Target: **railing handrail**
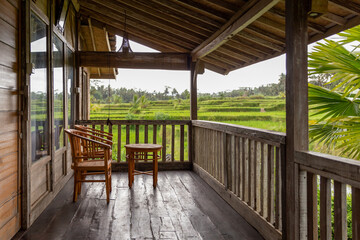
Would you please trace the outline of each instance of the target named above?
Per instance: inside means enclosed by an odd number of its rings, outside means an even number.
[[[360,161],[345,158],[332,155],[315,152],[309,151],[295,151],[295,162],[302,166],[305,166],[307,171],[308,171],[322,175],[327,175],[326,177],[334,179],[347,184],[360,187]],[[320,172],[316,171],[322,171]]]
[[[205,128],[215,130],[245,137],[256,140],[262,140],[271,143],[275,145],[281,144],[285,144],[286,138],[286,134],[284,133],[267,130],[260,129],[249,127],[233,124],[224,123],[199,120],[192,120],[192,126]]]
[[[112,125],[189,125],[191,122],[191,120],[111,120]],[[83,125],[107,125],[107,120],[76,120],[76,124]]]

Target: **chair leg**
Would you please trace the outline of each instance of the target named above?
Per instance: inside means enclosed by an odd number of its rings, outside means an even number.
[[[109,174],[106,170],[105,173],[105,179],[106,191],[107,199],[107,203],[109,203],[110,197],[109,199],[110,191],[110,186],[111,184]]]
[[[109,171],[110,179],[110,192],[112,192],[112,171],[111,167]]]
[[[74,189],[73,198],[73,202],[76,202],[77,201],[78,191],[78,180],[77,182],[78,176],[78,171],[75,171],[74,174]]]

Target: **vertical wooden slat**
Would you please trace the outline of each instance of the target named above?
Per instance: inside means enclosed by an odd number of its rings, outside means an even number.
[[[92,127],[94,129],[96,129],[96,125],[93,124]]]
[[[260,182],[261,180],[260,189],[260,206],[261,204],[260,214],[263,216],[265,216],[265,209],[264,205],[266,201],[264,199],[264,189],[266,185],[265,184],[265,162],[264,143],[261,143],[261,165]]]
[[[165,162],[166,160],[166,125],[162,125],[162,147],[163,145],[162,152],[162,161]]]
[[[101,125],[100,128],[101,131],[104,131],[104,125]]]
[[[267,199],[268,203],[268,212],[267,219],[270,223],[274,223],[274,148],[272,145],[268,145],[268,163],[267,167],[268,173],[267,178],[268,176],[268,183],[267,187],[268,195]]]
[[[323,240],[327,240],[331,239],[331,183],[329,179],[321,176],[320,181],[320,239]]]
[[[234,143],[234,150],[235,154],[234,158],[235,164],[234,168],[235,168],[235,193],[239,198],[240,196],[239,191],[240,179],[239,162],[239,137],[237,136],[235,136]]]
[[[139,142],[139,125],[135,125],[135,143],[138,144]]]
[[[317,204],[318,200],[317,195],[317,176],[312,173],[308,172],[307,173],[307,216],[308,240],[318,240],[318,217]]]
[[[336,181],[334,181],[334,239],[336,240],[347,239],[347,211],[346,192],[346,184]]]
[[[254,183],[253,179],[254,174],[253,163],[253,146],[254,140],[253,142],[250,138],[248,141],[248,145],[247,150],[248,148],[248,155],[247,153],[248,159],[248,176],[249,200],[249,204],[253,209],[254,205]]]
[[[228,169],[227,150],[227,135],[224,131],[223,136],[223,170],[224,180],[223,178],[225,189],[228,189],[229,185],[228,176]]]
[[[353,187],[352,188],[352,229],[353,239],[360,239],[360,189]]]
[[[144,143],[148,143],[148,125],[144,125]]]
[[[126,144],[129,144],[130,142],[130,125],[126,125]]]
[[[180,128],[180,161],[182,161],[183,163],[184,159],[184,125],[181,125]]]
[[[191,122],[187,124],[187,143],[188,159],[186,159],[190,162],[192,162],[194,157],[195,152],[194,149],[194,142],[193,127],[191,123]]]
[[[175,159],[174,155],[175,157],[175,125],[172,125],[172,129],[171,140],[171,161],[174,161]]]
[[[156,144],[157,142],[157,125],[153,125],[153,144]]]
[[[242,190],[243,196],[242,200],[245,201],[247,201],[247,196],[248,198],[247,191],[247,184],[246,173],[247,169],[246,167],[245,150],[245,141],[246,141],[244,137],[243,136],[241,145],[242,151]]]
[[[305,171],[299,171],[299,175],[298,173],[299,179],[299,225],[300,223],[299,230],[299,239],[307,239],[307,233],[308,235],[307,226],[307,177],[307,172]]]
[[[117,161],[120,162],[121,160],[121,125],[118,125],[118,137],[117,142],[118,140],[117,145],[118,150],[117,153]]]
[[[280,151],[279,147],[274,148],[276,152],[275,165],[276,163],[275,174],[275,219],[275,226],[277,229],[281,229],[281,184],[281,164]]]
[[[112,135],[113,128],[111,124],[109,126],[109,133],[111,133]]]
[[[258,207],[257,203],[258,199],[257,200],[258,193],[257,195],[258,189],[258,181],[257,177],[258,177],[257,171],[258,173],[257,156],[258,158],[257,152],[257,148],[258,142],[256,141],[254,141],[253,150],[253,184],[254,188],[253,195],[254,200],[253,198],[254,204],[253,202],[253,207],[256,211],[258,210],[257,205]]]

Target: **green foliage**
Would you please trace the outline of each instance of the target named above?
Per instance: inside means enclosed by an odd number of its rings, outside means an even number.
[[[170,116],[162,112],[156,112],[154,116],[154,119],[157,120],[169,120],[170,118]]]
[[[358,50],[359,45],[352,46],[353,50],[348,50],[349,47],[344,44],[357,44],[360,39],[360,25],[341,34],[338,35],[343,39],[337,42],[330,40],[325,40],[325,43],[318,43],[313,52],[309,54],[309,72],[311,75],[328,74],[327,76],[332,78],[326,84],[332,84],[330,90],[317,86],[309,84],[309,105],[314,117],[319,117],[318,119],[310,122],[310,135],[312,142],[317,141],[324,144],[330,148],[335,146],[335,149],[340,150],[342,155],[352,158],[360,159],[360,99],[358,98],[360,95],[360,54]]]
[[[129,113],[125,116],[125,120],[137,120],[137,116],[131,113]]]
[[[248,98],[252,99],[264,99],[265,98],[264,95],[259,95],[261,94],[257,95],[253,95]]]

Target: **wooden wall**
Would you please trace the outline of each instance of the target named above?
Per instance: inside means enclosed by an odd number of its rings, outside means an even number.
[[[19,163],[19,146],[18,140],[19,133],[18,112],[18,68],[19,64],[18,51],[18,43],[19,9],[20,1],[14,0],[0,0],[0,51],[1,55],[0,60],[0,149],[0,239],[10,239],[20,228],[20,194]]]

